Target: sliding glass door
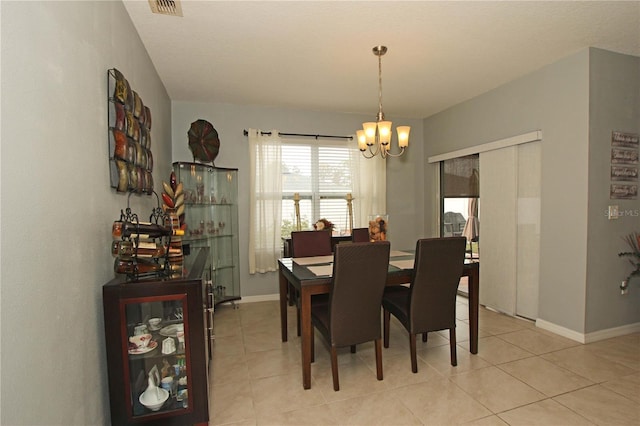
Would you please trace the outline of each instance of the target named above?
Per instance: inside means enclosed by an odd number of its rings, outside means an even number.
[[[480,153],[480,164],[483,171],[480,181],[480,190],[482,194],[484,216],[481,222],[481,233],[483,237],[482,267],[480,269],[480,280],[482,284],[479,303],[508,314],[533,319],[537,318],[538,308],[539,260],[540,210],[540,164],[541,142],[532,142],[484,152]]]
[[[467,251],[475,257],[479,256],[479,182],[479,154],[472,155],[445,160],[440,163],[441,198],[440,203],[441,208],[440,217],[440,233],[441,237],[462,236],[467,237]]]

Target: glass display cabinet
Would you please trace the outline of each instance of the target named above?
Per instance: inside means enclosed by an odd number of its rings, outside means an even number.
[[[187,226],[183,238],[183,247],[187,250],[202,247],[208,247],[211,258],[211,271],[212,291],[215,305],[240,299],[238,227],[238,169],[222,168],[200,163],[174,162],[173,167],[177,182],[183,183],[184,193],[184,222]]]
[[[103,301],[112,425],[150,424],[161,425],[208,424],[208,361],[210,357],[209,330],[210,316],[213,310],[209,300],[206,276],[209,257],[208,249],[194,250],[187,256],[190,271],[187,277],[171,279],[165,278],[136,281],[128,281],[123,277],[116,278],[103,286]]]

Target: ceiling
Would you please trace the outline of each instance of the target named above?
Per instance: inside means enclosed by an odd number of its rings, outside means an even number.
[[[124,4],[172,100],[177,101],[247,104],[324,111],[369,114],[374,118],[378,108],[378,61],[371,48],[381,43],[390,49],[382,59],[383,105],[387,117],[424,118],[485,92],[589,46],[640,56],[640,2],[508,1],[497,2],[419,1],[400,2],[382,1],[181,1],[183,17],[152,14],[148,1],[124,0]]]

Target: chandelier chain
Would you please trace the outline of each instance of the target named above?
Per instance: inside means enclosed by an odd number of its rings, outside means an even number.
[[[379,110],[377,120],[379,121],[383,121],[384,119],[384,115],[382,105],[382,74],[381,59],[382,55],[380,54],[378,55],[379,67]]]

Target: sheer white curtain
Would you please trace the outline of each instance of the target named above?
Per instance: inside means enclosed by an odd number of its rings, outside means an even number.
[[[353,203],[354,227],[368,227],[368,216],[374,214],[386,214],[386,161],[377,156],[371,159],[365,158],[358,149],[354,149],[351,154],[351,162],[353,185],[353,196],[355,199]]]
[[[282,202],[281,149],[281,139],[277,130],[271,130],[271,135],[262,135],[261,131],[256,129],[249,129],[248,136],[250,147],[250,224],[249,247],[249,274],[277,271],[277,261],[280,256],[281,246],[281,206]]]

